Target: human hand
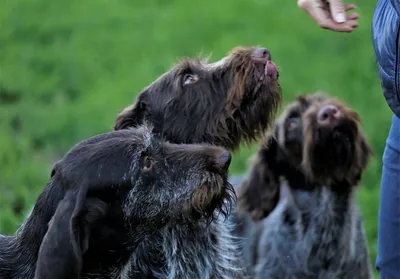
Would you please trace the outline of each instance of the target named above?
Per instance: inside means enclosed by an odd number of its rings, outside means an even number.
[[[346,12],[354,9],[357,7],[353,4],[348,4],[344,5],[342,0],[298,0],[298,6],[311,16],[311,17],[321,28],[328,29],[339,32],[351,32],[359,26],[357,20],[359,17],[359,13],[351,13],[347,14]]]

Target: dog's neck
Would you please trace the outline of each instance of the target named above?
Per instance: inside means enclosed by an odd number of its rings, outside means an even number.
[[[134,254],[132,260],[133,268],[137,273],[136,277],[130,278],[149,278],[145,276],[153,278],[191,278],[195,279],[210,278],[240,278],[240,266],[238,259],[236,243],[232,234],[233,227],[229,219],[219,215],[215,220],[210,223],[203,220],[186,224],[171,224],[155,235],[142,243]]]
[[[302,215],[303,225],[304,229],[307,230],[312,218],[314,223],[321,223],[321,226],[312,226],[315,228],[320,228],[321,230],[332,227],[327,223],[332,222],[332,226],[337,226],[341,228],[345,228],[345,223],[352,222],[349,218],[353,218],[353,214],[350,213],[354,210],[354,194],[355,188],[344,181],[331,181],[331,182],[324,184],[315,183],[310,185],[294,186],[294,184],[288,184],[291,190],[294,204],[300,211]],[[318,232],[318,235],[325,235],[333,241],[342,233],[340,230],[334,231],[329,230],[326,232]]]
[[[353,191],[354,185],[350,185],[350,183],[344,179],[339,181],[340,180],[334,180],[327,178],[325,182],[317,182],[313,181],[305,175],[302,171],[292,168],[287,171],[282,175],[282,179],[286,181],[292,190],[299,190],[309,192],[313,191],[317,188],[326,187],[332,190],[332,192],[340,196],[347,196]]]
[[[165,252],[166,263],[169,268],[168,272],[169,278],[182,278],[186,276],[186,278],[213,278],[214,275],[217,278],[235,278],[237,260],[234,256],[238,250],[235,248],[234,241],[232,234],[232,224],[229,223],[229,219],[225,219],[222,215],[208,225],[206,221],[202,221],[184,226],[180,229],[168,227],[166,231],[170,237],[164,237],[163,249]],[[185,234],[184,239],[181,234],[184,230]]]
[[[128,228],[122,224],[116,224],[112,218],[109,218],[93,229],[93,233],[90,240],[89,249],[84,255],[83,261],[84,263],[82,273],[88,278],[102,278],[99,274],[107,275],[103,278],[125,278],[122,273],[129,273],[129,267],[127,270],[131,258],[140,244],[148,237],[152,235],[158,229],[157,224],[145,226],[138,224],[132,224],[132,228]]]

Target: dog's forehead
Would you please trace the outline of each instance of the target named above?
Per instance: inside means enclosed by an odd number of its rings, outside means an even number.
[[[233,49],[228,53],[228,54],[219,60],[211,63],[207,63],[208,59],[204,60],[203,61],[203,65],[206,70],[214,70],[226,67],[231,64],[235,58],[240,58],[246,57],[250,58],[252,51],[256,49],[258,47],[237,47]]]
[[[306,95],[298,96],[297,100],[308,108],[308,107],[313,106],[318,106],[325,102],[328,102],[332,100],[332,98],[324,92],[322,91],[318,91],[312,94],[308,95]]]
[[[153,83],[158,83],[164,81],[168,79],[172,76],[177,76],[188,70],[197,70],[212,71],[224,68],[231,63],[233,59],[238,56],[245,56],[250,54],[252,50],[256,49],[256,47],[236,47],[230,51],[227,55],[216,61],[212,62],[208,62],[211,55],[207,56],[197,57],[193,58],[189,57],[184,57],[180,58],[177,62],[172,65],[169,70],[160,75]],[[151,86],[149,85],[145,89]]]
[[[215,70],[225,66],[230,62],[230,58],[227,56],[226,56],[217,61],[211,63],[207,63],[207,61],[203,61],[203,67],[207,70]]]
[[[287,105],[285,109],[280,118],[280,122],[282,123],[289,118],[294,117],[301,117],[310,107],[315,106],[321,105],[321,104],[330,100],[332,98],[330,98],[323,92],[318,91],[316,93],[308,95],[300,95],[296,96],[296,100],[293,102]]]
[[[212,62],[208,62],[209,57],[204,57],[206,58],[202,58],[192,59],[186,60],[177,65],[176,72],[177,75],[183,73],[189,72],[193,73],[200,72],[213,72],[226,68],[229,64],[231,60],[230,57],[224,57],[217,61]]]
[[[175,77],[187,71],[194,71],[192,70],[201,71],[214,71],[228,66],[236,54],[241,54],[241,53],[245,54],[250,50],[246,49],[240,49],[236,51],[232,51],[227,55],[218,60],[213,62],[209,62],[210,56],[202,57],[191,58],[189,57],[181,58],[174,64],[172,66],[169,70],[160,75],[154,82],[155,83],[164,82],[162,81],[168,80],[172,77]]]
[[[325,105],[332,104],[341,108],[349,108],[344,102],[336,98],[329,98],[322,100],[320,103],[320,105]]]
[[[289,118],[294,117],[300,117],[302,112],[303,107],[301,103],[297,101],[287,105],[285,109],[277,120],[277,125],[280,126],[284,125],[284,124]]]
[[[232,57],[229,55],[218,60],[213,62],[209,62],[210,56],[205,57],[193,58],[184,59],[174,66],[176,72],[179,73],[189,70],[210,71],[214,71],[225,67],[231,63]]]

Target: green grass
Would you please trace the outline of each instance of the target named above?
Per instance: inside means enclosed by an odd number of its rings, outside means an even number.
[[[49,1],[39,0],[2,0],[0,12],[0,129],[0,232],[11,234],[15,231],[48,179],[52,164],[76,142],[101,132],[109,131],[118,112],[133,101],[138,92],[171,66],[180,56],[195,56],[200,53],[212,53],[212,59],[218,59],[236,45],[261,45],[269,48],[279,68],[285,103],[292,101],[296,94],[320,89],[339,97],[359,112],[363,121],[365,131],[376,153],[364,176],[358,197],[365,221],[372,261],[375,261],[377,246],[377,219],[382,155],[391,120],[391,113],[382,95],[371,40],[371,19],[376,0],[357,0],[358,11],[361,15],[359,28],[353,34],[342,34],[320,29],[297,6],[295,0],[204,0],[200,1],[168,0],[125,1],[121,0]],[[241,173],[246,171],[248,157],[256,150],[256,145],[244,148],[233,157],[231,173]]]

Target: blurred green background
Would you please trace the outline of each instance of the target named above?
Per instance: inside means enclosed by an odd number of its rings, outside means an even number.
[[[362,118],[366,133],[376,153],[363,179],[358,197],[365,221],[372,261],[374,264],[377,248],[377,219],[382,155],[391,120],[391,113],[382,95],[371,40],[371,19],[376,0],[355,0],[360,14],[360,27],[351,34],[337,33],[319,28],[297,5],[295,0],[206,0],[198,1],[176,0],[68,0],[2,0],[0,13],[0,232],[12,234],[24,218],[48,179],[52,164],[74,144],[83,139],[111,129],[117,113],[124,107],[133,102],[137,93],[170,67],[178,57],[212,53],[211,60],[219,59],[236,45],[261,45],[269,48],[279,68],[285,103],[291,102],[296,94],[320,89],[339,97],[359,112]],[[231,173],[241,173],[246,171],[248,157],[258,146],[252,145],[234,155]]]

